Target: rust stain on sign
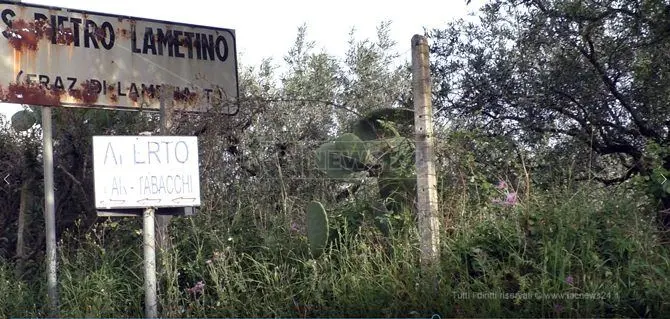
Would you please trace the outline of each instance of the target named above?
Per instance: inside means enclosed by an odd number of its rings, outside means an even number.
[[[190,92],[186,87],[182,90],[176,89],[173,94],[173,99],[177,102],[184,102],[188,104],[192,104],[199,100],[197,93],[193,92]]]
[[[212,110],[233,114],[237,112],[235,101],[239,94],[237,74],[236,42],[234,30],[83,11],[50,7],[0,0],[0,33],[6,42],[0,43],[0,55],[8,61],[0,67],[0,99],[5,102],[37,105],[156,110],[160,108],[158,93],[161,86],[171,87],[168,97],[178,110],[201,112]]]
[[[67,45],[69,46],[71,44],[75,41],[73,29],[69,27],[65,28],[60,28],[57,33],[56,38],[56,44],[63,45]]]
[[[94,81],[84,81],[79,87],[66,90],[58,88],[53,85],[48,86],[41,83],[33,82],[15,83],[11,83],[6,90],[0,88],[0,96],[3,102],[11,103],[37,105],[56,106],[64,105],[62,101],[67,95],[77,103],[84,104],[94,104],[98,101],[100,93],[100,85]],[[112,100],[118,99],[114,94],[109,98]]]
[[[1,33],[6,37],[13,48],[20,51],[27,50],[36,51],[39,47],[39,42],[43,39],[49,39],[54,44],[69,46],[73,44],[78,44],[82,33],[84,36],[83,42],[93,41],[91,37],[102,43],[108,41],[108,36],[110,36],[105,28],[92,23],[85,19],[83,20],[88,26],[83,30],[79,30],[79,22],[76,28],[59,25],[55,32],[51,22],[45,19],[36,19],[30,22],[20,18],[8,23],[8,27]],[[82,21],[80,18],[76,21]]]
[[[51,37],[52,33],[51,27],[46,20],[40,20],[28,22],[22,19],[19,19],[12,21],[11,26],[1,33],[8,39],[11,46],[18,51],[22,51],[23,49],[30,50],[37,50],[38,48],[39,41],[46,36]]]
[[[97,40],[102,42],[102,41],[106,40],[108,36],[107,32],[104,28],[98,27],[96,26],[93,33]]]
[[[138,102],[139,97],[139,93],[135,90],[131,91],[130,92],[128,95],[128,97],[131,101],[135,102]]]
[[[149,86],[147,87],[143,87],[142,91],[142,95],[145,100],[154,100],[158,97],[156,87],[154,86]]]
[[[128,29],[122,28],[118,28],[117,31],[118,35],[119,33],[120,38],[130,40],[131,38],[131,33]]]
[[[61,90],[48,89],[44,86],[37,83],[30,83],[18,84],[14,83],[9,85],[6,93],[3,89],[3,101],[10,103],[40,105],[57,106],[61,105],[60,98],[65,92]]]
[[[95,82],[87,80],[80,84],[80,88],[72,89],[68,91],[69,95],[79,102],[86,104],[93,104],[98,101],[99,93],[101,89],[99,86],[99,82]]]

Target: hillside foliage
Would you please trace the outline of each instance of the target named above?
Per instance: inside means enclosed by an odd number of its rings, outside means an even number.
[[[341,56],[318,50],[303,25],[283,61],[266,60],[258,65],[240,65],[240,109],[234,117],[215,113],[175,114],[170,134],[198,136],[202,205],[196,215],[171,218],[167,250],[158,254],[160,316],[168,317],[424,317],[436,314],[453,317],[611,317],[626,316],[657,317],[670,311],[670,252],[667,239],[669,182],[668,120],[666,49],[669,37],[670,8],[659,1],[490,0],[473,19],[455,21],[438,30],[426,30],[431,46],[435,135],[435,158],[438,182],[441,249],[438,282],[425,286],[421,272],[414,202],[415,185],[409,44],[395,44],[390,38],[391,22],[379,23],[376,39],[359,39],[354,32]],[[92,136],[158,132],[158,113],[56,108],[54,114],[56,209],[61,315],[85,317],[138,317],[143,315],[142,218],[98,218],[93,201]],[[45,316],[46,301],[40,108],[26,108],[14,125],[0,118],[0,188],[0,316]],[[325,153],[338,155],[338,166],[326,165]]]

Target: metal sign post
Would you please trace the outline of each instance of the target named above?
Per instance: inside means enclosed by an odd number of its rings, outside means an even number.
[[[46,233],[46,262],[47,284],[47,294],[50,314],[54,316],[58,316],[59,310],[58,283],[57,276],[57,251],[56,238],[55,215],[54,173],[53,172],[53,156],[52,119],[51,108],[47,106],[42,106],[43,152],[44,193],[45,199],[44,213]],[[21,3],[23,0],[15,0],[16,3]]]
[[[155,210],[152,208],[148,208],[144,210],[143,217],[143,241],[144,261],[145,291],[145,314],[146,318],[156,318],[158,313],[157,308],[157,281],[156,277],[155,234]]]
[[[168,136],[172,127],[173,113],[173,104],[168,97],[169,92],[173,92],[174,88],[169,85],[165,84],[161,86],[161,90],[159,93],[160,109],[160,120],[159,135]],[[168,248],[168,227],[171,219],[171,215],[160,215],[156,217],[157,229],[157,246],[160,252],[160,258],[164,260],[162,253]]]
[[[51,107],[95,108],[119,110],[164,111],[160,133],[168,136],[170,110],[188,112],[213,112],[230,115],[237,115],[239,104],[235,102],[239,95],[235,29],[220,28],[22,3],[18,1],[0,0],[0,55],[6,63],[0,64],[0,102],[42,106],[43,150],[46,236],[47,283],[50,312],[57,316],[58,306],[57,255],[54,194],[52,120]],[[142,140],[142,145],[125,140],[117,145],[112,141],[104,141],[112,153],[96,152],[96,141],[94,137],[94,158],[102,159],[94,165],[104,167],[96,170],[95,205],[99,216],[143,216],[146,300],[146,317],[157,317],[156,284],[156,214],[192,215],[200,204],[200,196],[196,137],[164,137],[159,140]],[[133,161],[142,147],[144,159]],[[168,223],[158,223],[160,231]],[[160,91],[167,93],[158,101]],[[113,150],[121,151],[114,156]]]
[[[105,211],[112,216],[119,213],[134,213],[143,217],[144,284],[145,292],[145,314],[149,319],[158,315],[157,287],[157,266],[156,249],[157,245],[156,226],[157,213],[164,214],[185,214],[188,207],[192,209],[201,203],[197,136],[161,136],[93,136],[93,156],[95,205],[99,212]]]
[[[145,295],[145,315],[148,319],[157,317],[157,293],[156,264],[156,243],[155,228],[157,219],[155,217],[155,209],[151,208],[145,208],[143,215],[143,229],[144,251],[144,255]],[[166,101],[167,94],[170,90],[170,86],[163,85],[159,91],[160,113],[160,133],[166,135],[166,127],[169,119],[167,114],[170,110],[167,109]],[[158,224],[161,229],[161,234],[163,235],[162,225],[169,221],[168,216],[162,216],[163,220]]]
[[[44,212],[46,232],[46,255],[47,263],[46,267],[47,277],[47,287],[50,311],[52,315],[57,315],[59,306],[58,298],[57,275],[56,231],[55,222],[54,176],[53,171],[53,153],[52,130],[52,116],[50,107],[42,107],[43,148],[44,191],[45,197],[45,205]]]

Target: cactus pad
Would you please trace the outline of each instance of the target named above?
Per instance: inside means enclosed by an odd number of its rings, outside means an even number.
[[[329,230],[327,214],[324,208],[320,202],[312,201],[307,207],[306,215],[307,223],[307,234],[309,242],[310,251],[315,258],[322,254],[327,244]]]

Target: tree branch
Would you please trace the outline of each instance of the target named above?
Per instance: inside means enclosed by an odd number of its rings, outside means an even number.
[[[639,132],[627,128],[619,124],[614,123],[601,118],[602,119],[595,118],[591,116],[584,106],[574,97],[566,93],[559,90],[553,90],[554,93],[568,99],[580,109],[584,115],[584,122],[580,122],[583,126],[586,125],[586,120],[595,126],[605,126],[613,128],[621,132],[622,133],[632,135],[637,137],[640,136]],[[572,118],[578,121],[576,115]],[[556,108],[549,106],[553,109]],[[562,110],[558,110],[559,112]]]
[[[88,197],[86,192],[84,188],[83,189],[83,184],[72,174],[68,171],[60,164],[56,166],[67,176],[76,184],[77,184],[80,191],[84,197],[85,201],[88,202]]]
[[[358,189],[360,188],[361,184],[356,184],[343,190],[338,193],[335,198],[336,202],[339,202],[346,199],[357,192]]]
[[[580,177],[575,179],[576,181],[580,181],[593,180],[600,182],[606,186],[614,185],[615,184],[619,184],[631,178],[633,174],[640,172],[638,166],[635,166],[630,169],[622,176],[610,179],[599,177],[594,176],[590,177]]]
[[[637,111],[634,108],[621,93],[616,87],[616,83],[611,79],[609,77],[602,66],[597,60],[595,53],[595,47],[588,34],[581,35],[588,46],[588,51],[581,46],[575,43],[573,45],[589,62],[594,68],[609,91],[631,116],[640,133],[644,136],[649,137],[658,138],[657,133],[647,127]]]
[[[364,117],[363,115],[345,105],[342,105],[331,101],[316,99],[289,99],[279,98],[273,99],[261,98],[256,99],[263,102],[298,102],[319,103],[329,105],[338,108],[342,109],[360,117]]]

